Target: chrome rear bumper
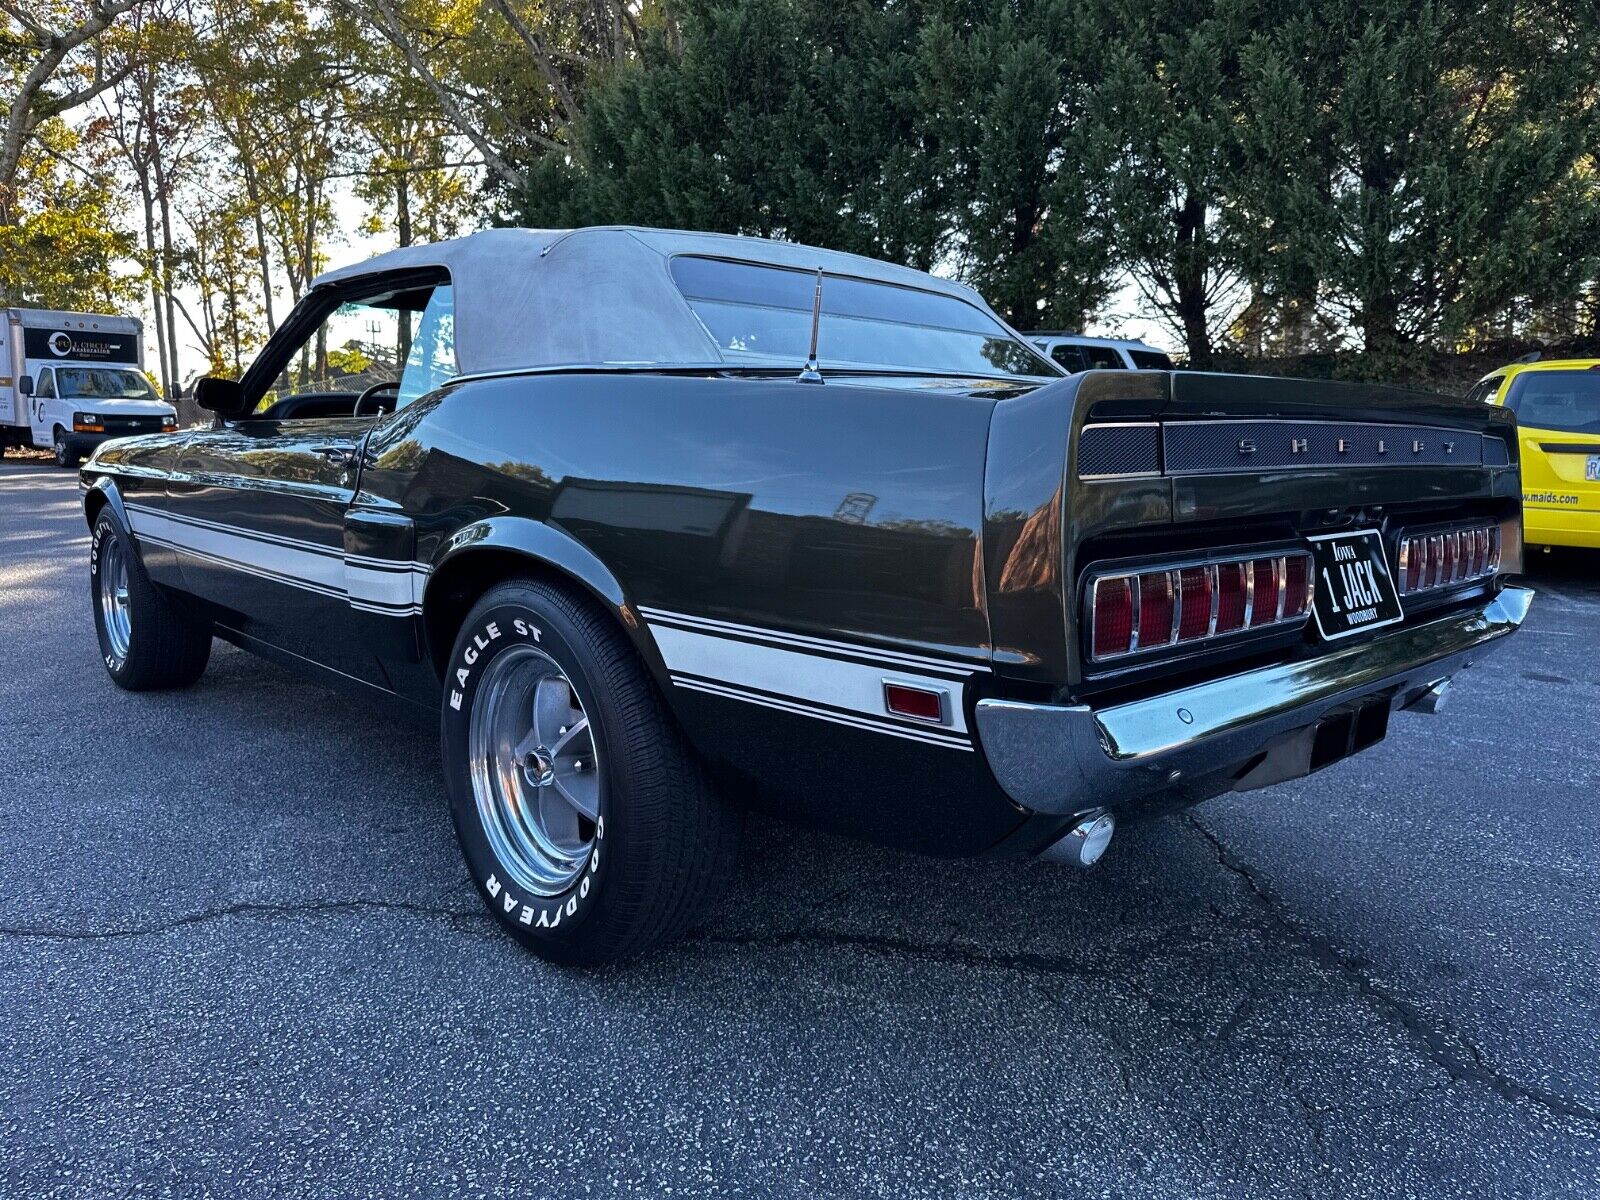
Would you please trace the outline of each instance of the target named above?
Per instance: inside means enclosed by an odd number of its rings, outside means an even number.
[[[975,710],[980,743],[999,784],[1019,804],[1038,813],[1066,815],[1115,806],[1179,790],[1190,780],[1212,779],[1209,795],[1233,786],[1225,772],[1242,769],[1348,701],[1386,695],[1394,708],[1420,701],[1430,688],[1471,663],[1524,622],[1534,593],[1531,588],[1510,585],[1479,607],[1344,647],[1305,661],[1266,667],[1135,701],[1103,707],[1034,704],[998,699],[979,700]]]

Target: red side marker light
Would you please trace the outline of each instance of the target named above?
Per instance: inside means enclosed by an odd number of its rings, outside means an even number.
[[[895,715],[926,722],[944,724],[948,722],[945,707],[945,693],[938,690],[927,689],[910,685],[885,681],[884,685],[885,701],[888,711]]]

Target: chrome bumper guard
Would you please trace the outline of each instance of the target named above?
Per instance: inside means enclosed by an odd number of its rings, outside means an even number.
[[[1001,787],[1021,806],[1042,814],[1070,815],[1124,804],[1178,788],[1181,783],[1243,766],[1287,736],[1313,725],[1329,711],[1350,701],[1388,694],[1392,706],[1407,707],[1522,625],[1535,592],[1527,587],[1506,586],[1499,594],[1471,610],[1328,651],[1317,658],[1249,671],[1140,700],[1097,709],[1084,705],[1044,705],[996,699],[979,700],[975,719],[986,758]]]

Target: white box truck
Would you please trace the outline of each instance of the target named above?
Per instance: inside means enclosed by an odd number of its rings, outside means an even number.
[[[176,409],[159,398],[144,371],[143,324],[135,317],[20,308],[0,309],[0,454],[10,445],[53,449],[58,465],[72,468],[108,438],[177,429]]]

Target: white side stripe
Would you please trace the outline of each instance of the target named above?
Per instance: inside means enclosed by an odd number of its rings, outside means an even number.
[[[948,692],[953,690],[952,681],[871,664],[852,662],[775,646],[765,645],[662,625],[651,626],[668,669],[727,684],[887,719],[883,686],[886,675],[915,686]],[[958,698],[949,707],[952,723],[948,728],[963,734],[966,730],[965,716]]]
[[[881,722],[874,722],[847,714],[832,712],[775,697],[755,694],[697,679],[673,675],[673,682],[681,687],[865,730],[952,749],[971,751],[973,747],[969,739],[949,735],[939,736],[932,730],[923,730]]]
[[[342,549],[162,512],[139,505],[126,505],[131,528],[135,536],[208,563],[344,601],[360,611],[403,617],[420,613],[422,596],[430,571],[424,564],[345,555]]]
[[[838,641],[641,606],[638,611],[653,625],[667,624],[719,634],[752,638],[758,640],[862,658],[964,677],[976,672],[987,672],[991,669],[985,664],[949,659],[938,659],[927,656]]]
[[[962,699],[963,684],[987,665],[926,656],[648,608],[642,609],[674,683],[684,688],[912,741],[968,751],[973,749]],[[356,610],[392,616],[412,616],[419,612],[430,569],[426,564],[346,554],[339,548],[133,505],[126,506],[133,535],[197,560],[347,602]],[[950,724],[921,726],[888,713],[883,689],[886,680],[947,693]]]

